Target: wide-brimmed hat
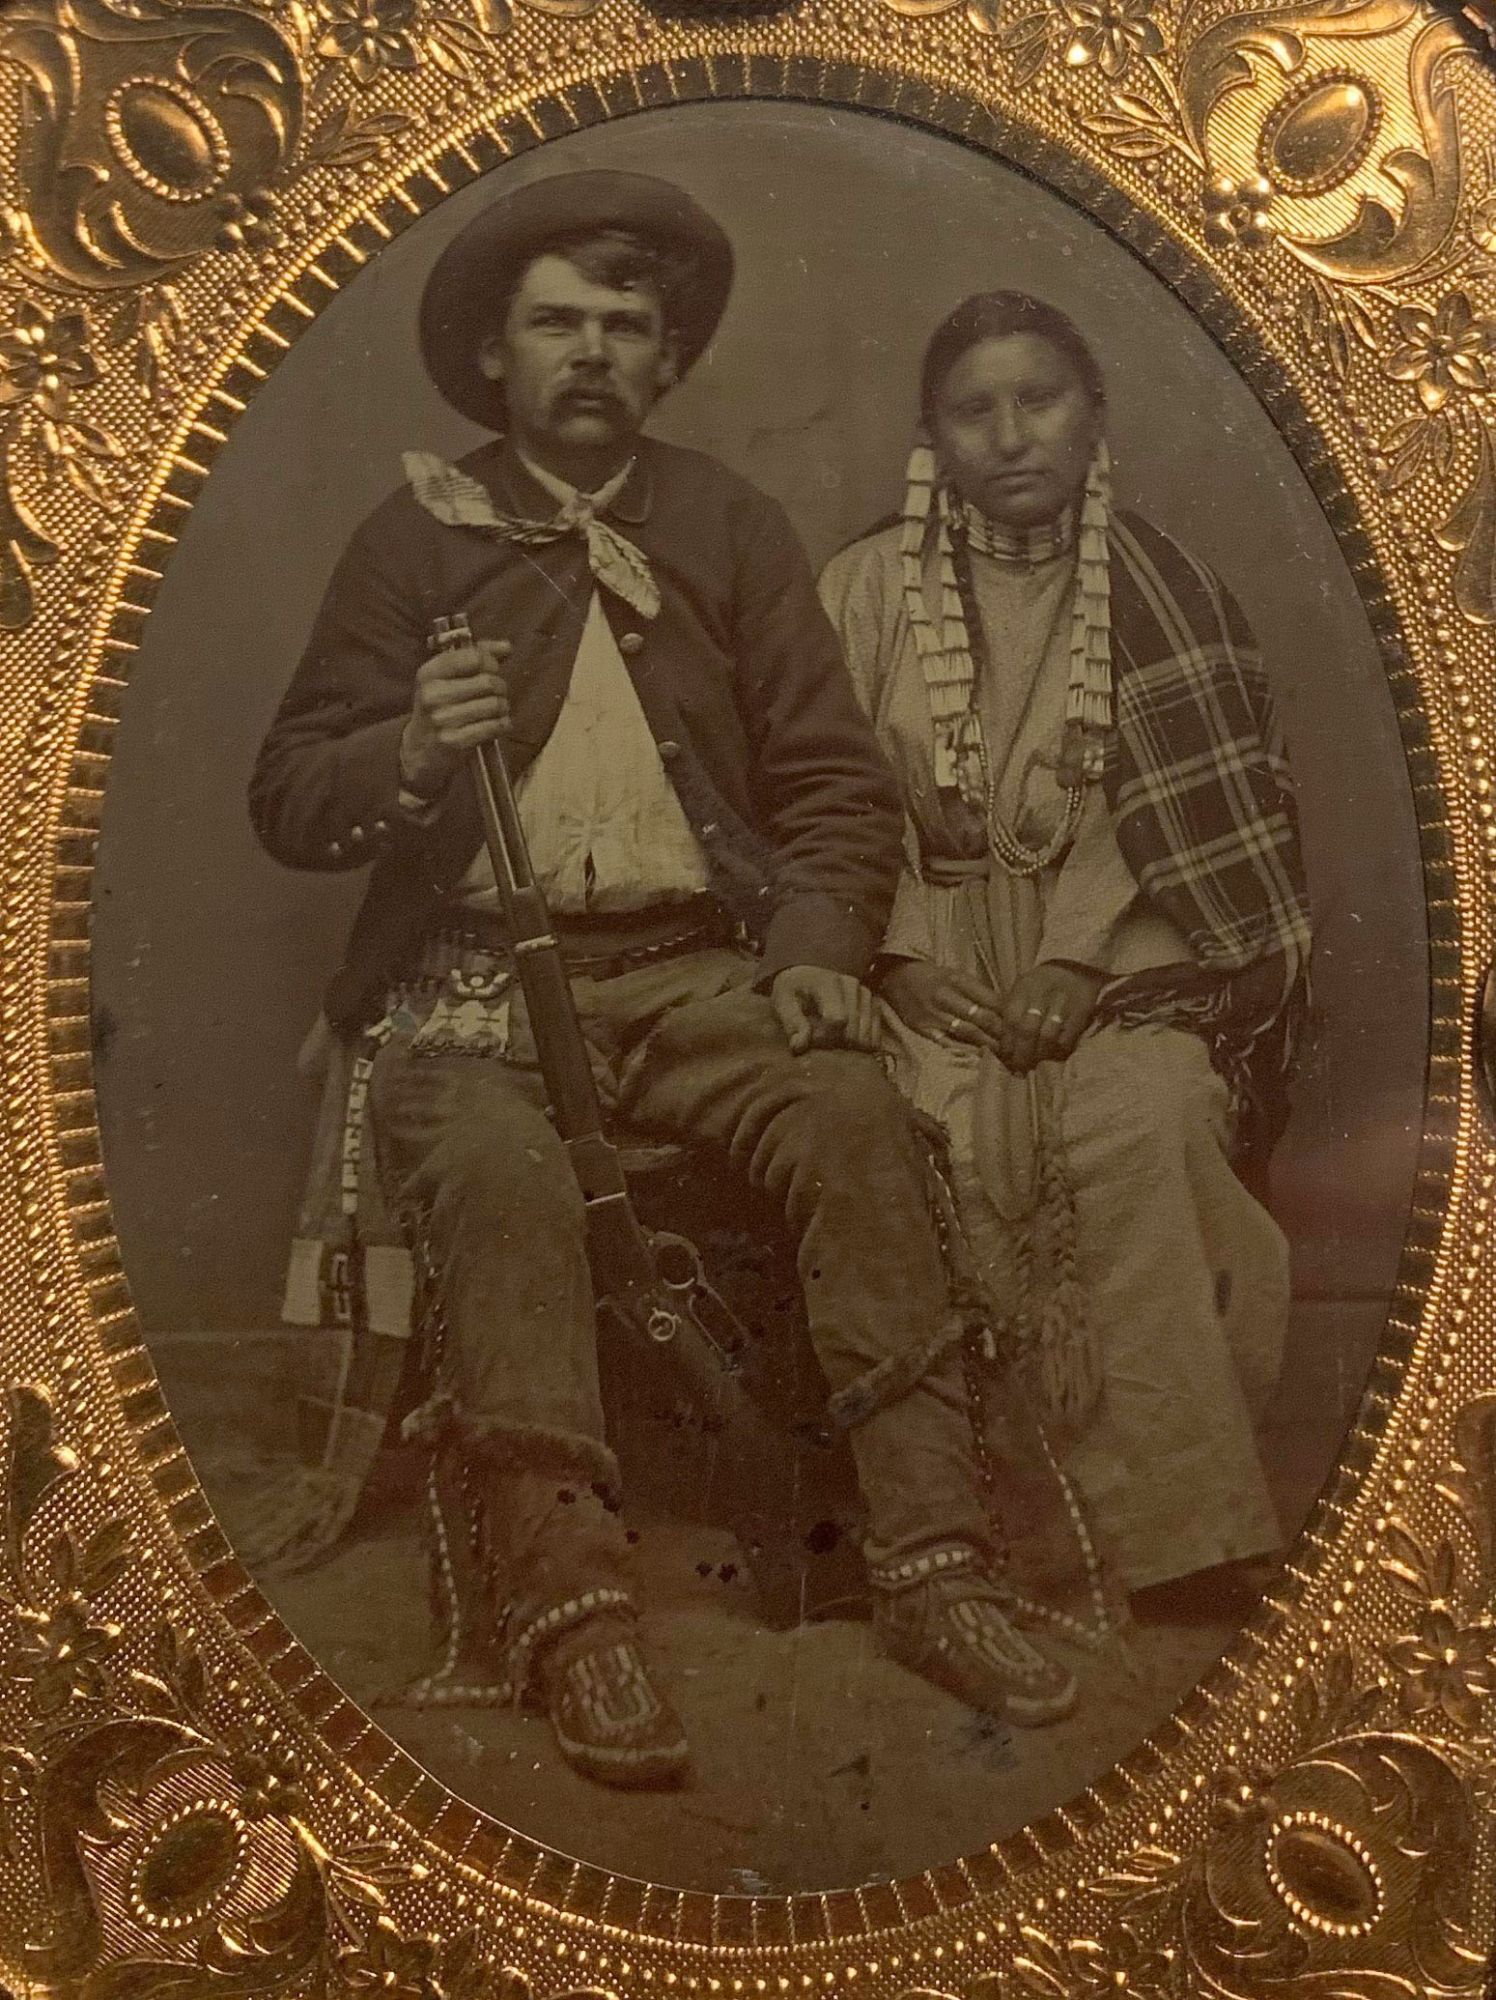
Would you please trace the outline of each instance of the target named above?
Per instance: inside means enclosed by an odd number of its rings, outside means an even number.
[[[655,177],[628,172],[599,170],[552,176],[526,185],[492,205],[457,234],[434,266],[423,293],[419,318],[420,345],[427,370],[440,392],[461,413],[491,430],[505,425],[503,387],[482,374],[477,353],[484,334],[493,329],[495,301],[508,295],[525,266],[566,238],[613,230],[624,231],[681,257],[691,273],[672,297],[672,329],[678,342],[681,373],[695,362],[715,331],[727,301],[733,277],[733,248],[719,225],[681,189]]]

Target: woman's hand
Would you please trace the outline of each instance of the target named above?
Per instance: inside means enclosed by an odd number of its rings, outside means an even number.
[[[1092,1019],[1105,976],[1076,966],[1040,963],[1018,979],[1010,989],[1002,1005],[1001,1029],[995,1045],[1002,1062],[1017,1075],[1025,1074],[1041,1062],[1064,1060],[1073,1050]]]
[[[1001,996],[981,980],[923,959],[897,962],[883,976],[877,990],[909,1030],[946,1045],[998,1049],[1004,1007]]]

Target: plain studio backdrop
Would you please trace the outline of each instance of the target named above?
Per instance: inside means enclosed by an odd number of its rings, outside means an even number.
[[[1316,1027],[1297,1080],[1294,1118],[1275,1165],[1276,1208],[1293,1238],[1300,1296],[1375,1301],[1389,1290],[1404,1228],[1421,1117],[1427,1005],[1425,933],[1414,815],[1385,676],[1350,577],[1316,502],[1266,416],[1208,336],[1132,255],[1053,194],[952,143],[861,114],[766,104],[686,107],[644,115],[554,143],[465,190],[393,244],[309,328],[237,426],[175,552],[136,663],[108,787],[94,920],[98,1080],[112,1198],[130,1280],[148,1333],[272,1326],[315,1102],[293,1068],[364,879],[292,875],[260,852],[246,819],[245,782],[336,559],[359,520],[401,480],[400,453],[415,446],[455,456],[480,440],[431,390],[417,357],[413,323],[424,276],[449,237],[485,204],[533,176],[601,165],[669,175],[717,215],[737,245],[738,283],[713,350],[652,420],[658,435],[715,453],[786,504],[814,564],[900,503],[921,349],[936,321],[970,291],[1028,289],[1068,311],[1097,349],[1109,383],[1118,493],[1221,571],[1263,643],[1284,709],[1298,782],[1317,928]]]

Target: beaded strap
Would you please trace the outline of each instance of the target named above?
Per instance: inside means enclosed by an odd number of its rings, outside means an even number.
[[[937,1575],[973,1570],[978,1566],[976,1552],[968,1543],[938,1547],[895,1563],[872,1565],[869,1569],[869,1580],[878,1591],[896,1592],[912,1588]]]
[[[442,1661],[432,1673],[421,1678],[404,1691],[404,1704],[422,1709],[453,1706],[506,1707],[516,1699],[518,1691],[513,1675],[498,1681],[467,1682],[458,1677],[466,1633],[463,1622],[466,1610],[461,1599],[451,1541],[452,1531],[443,1506],[435,1457],[428,1470],[427,1499],[434,1539],[435,1588],[441,1600],[446,1632]]]
[[[510,1643],[507,1654],[512,1684],[519,1690],[527,1683],[531,1663],[537,1649],[599,1613],[612,1612],[632,1618],[635,1614],[634,1602],[627,1592],[615,1588],[597,1587],[550,1607],[521,1630]]]
[[[364,1116],[376,1055],[392,1031],[392,1023],[388,1016],[368,1028],[352,1063],[340,1150],[340,1203],[346,1217],[355,1218],[359,1211],[359,1203]]]

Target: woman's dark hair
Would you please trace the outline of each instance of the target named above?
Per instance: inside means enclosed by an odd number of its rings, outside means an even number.
[[[953,310],[933,333],[923,358],[920,387],[921,417],[927,429],[931,425],[937,398],[951,370],[969,349],[987,340],[1029,333],[1049,341],[1070,363],[1098,413],[1106,408],[1106,389],[1100,367],[1090,347],[1070,319],[1057,308],[1030,295],[1012,291],[997,291],[970,296]]]

